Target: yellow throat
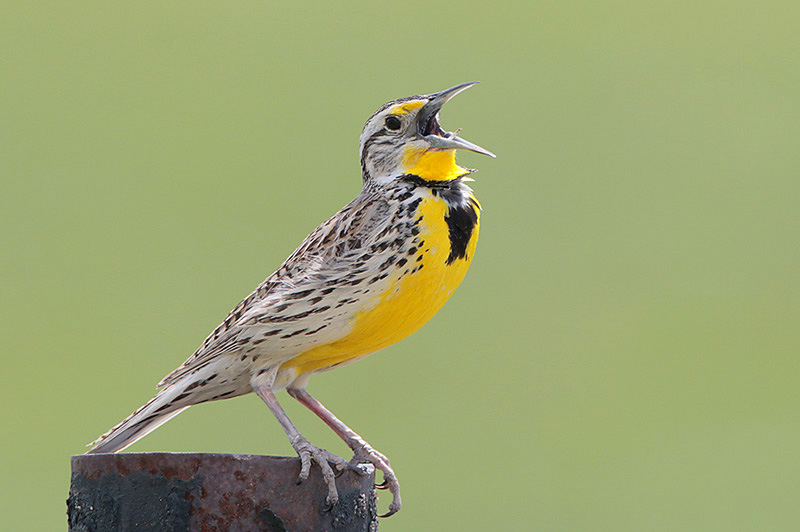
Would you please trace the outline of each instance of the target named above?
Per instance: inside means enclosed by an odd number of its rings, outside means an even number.
[[[411,146],[406,146],[402,164],[406,173],[418,176],[423,179],[429,181],[443,181],[452,180],[464,175],[470,173],[470,170],[460,166],[455,161],[455,150],[440,150],[422,149]]]

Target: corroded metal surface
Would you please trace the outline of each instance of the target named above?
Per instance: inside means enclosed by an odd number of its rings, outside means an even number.
[[[374,483],[374,471],[364,474],[352,469],[344,470],[335,480],[341,500],[331,509],[325,499],[327,491],[318,468],[313,466],[310,478],[300,484],[296,483],[301,461],[296,458],[249,455],[174,453],[124,453],[73,456],[70,493],[68,501],[69,531],[76,532],[136,531],[181,532],[243,531],[287,532],[304,531],[373,531],[377,529]]]

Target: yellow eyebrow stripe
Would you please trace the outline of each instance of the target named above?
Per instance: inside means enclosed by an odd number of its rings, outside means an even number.
[[[425,102],[421,101],[411,101],[413,102],[408,102],[397,105],[392,108],[391,111],[392,114],[407,114],[412,111],[416,110],[423,106]]]

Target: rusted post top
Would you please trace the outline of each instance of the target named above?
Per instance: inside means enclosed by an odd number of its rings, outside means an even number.
[[[341,500],[331,509],[326,502],[327,490],[318,467],[312,467],[310,478],[298,485],[299,458],[245,455],[192,453],[123,453],[73,456],[70,493],[67,503],[70,532],[148,532],[265,531],[269,532],[344,531],[377,531],[374,469],[365,475],[349,468],[335,479]]]

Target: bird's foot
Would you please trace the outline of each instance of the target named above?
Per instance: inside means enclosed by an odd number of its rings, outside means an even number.
[[[312,460],[319,465],[323,476],[323,480],[328,488],[327,502],[332,508],[338,501],[338,492],[335,482],[336,475],[331,465],[332,463],[339,472],[352,465],[348,461],[324,449],[318,447],[312,444],[304,437],[300,436],[291,442],[301,461],[301,468],[298,480],[298,484],[307,479],[309,475]]]
[[[354,455],[350,462],[351,464],[355,465],[363,463],[370,463],[383,473],[383,482],[375,487],[378,489],[388,489],[392,495],[393,499],[389,506],[387,513],[379,517],[388,517],[398,512],[401,507],[401,500],[399,488],[399,483],[387,457],[383,454],[373,448],[367,443],[362,441],[354,448]]]

